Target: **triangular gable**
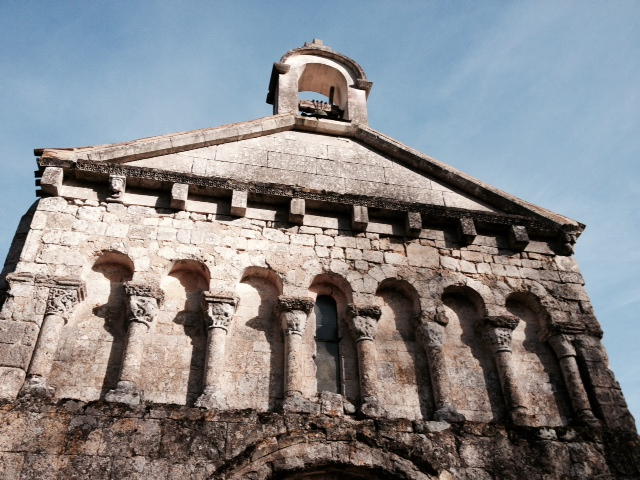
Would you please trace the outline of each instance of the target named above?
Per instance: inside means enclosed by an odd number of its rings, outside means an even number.
[[[73,149],[45,149],[42,153],[41,165],[64,163],[90,164],[95,163],[124,164],[128,167],[150,168],[198,177],[214,177],[289,186],[309,191],[325,191],[366,197],[389,198],[405,202],[484,212],[503,212],[553,224],[579,234],[585,226],[578,222],[528,203],[483,183],[445,164],[412,149],[368,127],[343,122],[281,114],[252,121],[213,128],[143,139],[119,144]]]

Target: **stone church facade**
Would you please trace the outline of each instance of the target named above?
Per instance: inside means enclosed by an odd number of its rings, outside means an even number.
[[[0,320],[0,478],[424,479],[581,478],[639,478],[640,452],[634,422],[612,372],[572,248],[585,225],[503,193],[368,127],[366,100],[372,87],[358,63],[315,41],[285,54],[273,67],[267,101],[275,106],[273,116],[243,123],[104,146],[36,150],[41,198],[22,219],[3,271],[3,301]],[[325,95],[329,101],[299,100],[300,91]]]

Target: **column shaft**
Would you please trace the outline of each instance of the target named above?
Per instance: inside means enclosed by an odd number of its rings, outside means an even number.
[[[283,330],[285,347],[284,370],[285,385],[284,390],[285,397],[284,408],[288,410],[300,409],[304,385],[303,371],[304,367],[303,335],[308,317],[315,304],[311,298],[300,298],[281,296],[278,300],[278,312]]]
[[[203,382],[203,394],[195,401],[195,406],[204,408],[221,410],[227,408],[226,401],[223,391],[222,378],[227,333],[234,315],[237,303],[237,298],[230,294],[215,294],[211,292],[205,292],[202,305],[205,313],[205,323],[207,327],[207,342]]]
[[[526,425],[529,421],[523,395],[513,365],[511,346],[512,334],[519,322],[515,317],[505,316],[501,317],[485,317],[478,327],[483,334],[485,340],[492,350],[501,385],[505,402],[511,421],[515,424]]]
[[[374,340],[377,329],[377,323],[381,315],[381,309],[376,306],[363,306],[349,305],[347,312],[349,319],[349,326],[356,343],[358,359],[360,386],[360,395],[362,403],[360,409],[363,414],[372,417],[381,416],[385,413],[377,398],[377,355]]]
[[[425,351],[427,358],[436,411],[434,413],[434,420],[439,421],[464,421],[464,416],[458,413],[453,403],[447,371],[443,345],[444,341],[444,327],[436,322],[428,322],[417,327],[417,337]]]
[[[570,398],[573,407],[579,422],[591,426],[599,426],[599,422],[592,411],[588,396],[584,386],[577,362],[576,357],[576,351],[572,343],[573,337],[561,334],[549,337],[548,341],[556,354]]]
[[[127,297],[127,312],[129,323],[126,342],[122,359],[118,383],[116,389],[109,391],[104,398],[108,402],[125,403],[131,405],[139,405],[143,399],[143,393],[140,389],[141,367],[144,357],[145,336],[150,329],[157,315],[158,309],[163,299],[163,292],[156,287],[143,284],[129,283],[124,286]]]
[[[64,279],[55,282],[50,289],[43,321],[28,370],[26,380],[19,395],[25,395],[47,397],[53,396],[55,392],[54,388],[48,385],[49,379],[62,330],[73,310],[85,296],[84,284],[80,280]]]

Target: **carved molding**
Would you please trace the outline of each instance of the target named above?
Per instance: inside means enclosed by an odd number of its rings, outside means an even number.
[[[227,332],[234,315],[238,301],[236,297],[230,294],[205,292],[203,299],[203,306],[205,313],[205,321],[207,329],[218,328],[222,329]]]
[[[381,315],[381,309],[377,306],[357,306],[353,304],[350,304],[347,309],[347,315],[349,327],[357,342],[365,340],[373,340],[377,332],[377,325]]]

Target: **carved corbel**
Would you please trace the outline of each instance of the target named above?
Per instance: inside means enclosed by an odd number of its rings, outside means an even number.
[[[526,226],[512,225],[509,229],[508,234],[508,238],[509,244],[511,249],[518,251],[522,251],[526,248],[530,241],[527,231]]]
[[[106,200],[110,202],[122,202],[123,198],[126,188],[126,176],[121,175],[109,174],[109,180],[110,196]]]

